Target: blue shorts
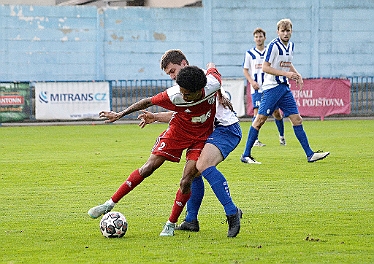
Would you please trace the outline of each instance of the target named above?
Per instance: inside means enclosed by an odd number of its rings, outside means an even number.
[[[297,107],[296,102],[290,89],[288,85],[281,84],[273,88],[263,91],[262,99],[261,102],[258,113],[262,115],[269,116],[273,113],[275,109],[279,108],[282,110],[284,117],[288,117],[289,115],[296,114],[300,114]]]
[[[256,89],[255,93],[251,94],[252,101],[253,107],[254,108],[252,109],[259,108],[261,100],[262,94],[263,93],[259,93]]]
[[[206,142],[215,145],[220,151],[224,159],[234,150],[239,143],[242,137],[242,133],[241,128],[239,122],[238,122],[228,126],[217,125],[212,133],[208,138]]]

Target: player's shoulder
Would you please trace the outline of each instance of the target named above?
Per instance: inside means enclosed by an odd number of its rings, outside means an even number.
[[[267,45],[270,46],[274,46],[272,45],[277,44],[281,42],[279,38],[279,37],[275,38]]]
[[[256,47],[253,47],[248,50],[247,49],[247,53],[250,53],[254,52]]]
[[[169,88],[165,91],[171,102],[176,105],[184,104],[187,102],[183,99],[183,95],[181,94],[179,85],[175,85]]]
[[[256,52],[255,47],[250,48],[249,50],[247,50],[245,54],[246,54],[246,58],[250,58],[255,59],[256,55],[255,56]]]

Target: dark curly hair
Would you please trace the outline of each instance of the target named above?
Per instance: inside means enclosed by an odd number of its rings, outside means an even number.
[[[180,70],[177,76],[176,81],[179,86],[191,92],[195,92],[200,90],[204,88],[206,86],[207,80],[206,76],[203,70],[198,67],[194,66],[186,66]]]

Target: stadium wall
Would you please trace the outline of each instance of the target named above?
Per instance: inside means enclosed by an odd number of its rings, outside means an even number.
[[[276,37],[276,23],[279,19],[287,17],[293,21],[294,29],[292,40],[296,43],[295,65],[304,77],[374,76],[374,41],[371,37],[374,32],[374,15],[374,2],[370,0],[353,1],[341,0],[295,0],[281,1],[269,0],[255,1],[233,0],[203,0],[203,7],[171,8],[128,7],[98,8],[91,6],[40,6],[0,5],[0,81],[69,81],[92,80],[143,79],[158,79],[169,78],[159,69],[159,60],[165,50],[173,48],[182,49],[188,57],[191,64],[203,67],[209,61],[215,61],[224,77],[243,77],[241,67],[245,51],[253,46],[252,32],[255,27],[263,27],[267,32],[267,41]]]

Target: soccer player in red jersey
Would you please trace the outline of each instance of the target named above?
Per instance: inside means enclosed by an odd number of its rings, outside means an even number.
[[[212,133],[216,108],[216,92],[221,86],[221,80],[220,75],[215,67],[208,68],[206,75],[200,68],[193,66],[187,66],[179,71],[176,81],[178,85],[172,87],[154,96],[140,100],[119,113],[111,111],[104,111],[100,112],[100,117],[108,118],[105,122],[109,123],[114,122],[124,116],[139,110],[145,109],[153,105],[157,105],[175,112],[169,124],[169,126],[157,139],[150,156],[144,165],[140,168],[132,172],[124,183],[119,188],[107,202],[98,206],[92,208],[87,212],[92,218],[96,218],[112,210],[116,203],[149,176],[166,161],[179,162],[183,151],[186,150],[186,162],[180,184],[169,221],[176,222],[191,194],[191,183],[197,173],[196,162],[208,136]]]

